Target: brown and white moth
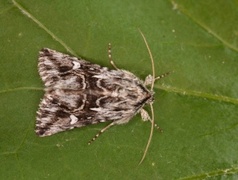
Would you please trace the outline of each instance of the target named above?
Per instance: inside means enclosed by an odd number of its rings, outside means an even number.
[[[112,122],[100,131],[89,143],[89,144],[108,128],[115,125],[128,123],[135,114],[140,113],[143,121],[150,120],[152,124],[150,136],[143,156],[140,163],[143,161],[149,146],[152,137],[154,125],[153,98],[153,90],[154,82],[168,74],[168,73],[155,77],[154,63],[153,58],[144,35],[141,33],[142,36],[149,52],[152,64],[152,75],[148,75],[144,82],[128,71],[119,69],[115,65],[111,56],[111,45],[109,44],[108,52],[110,62],[115,69],[116,70],[111,70],[106,67],[102,67],[82,59],[65,54],[46,48],[40,50],[38,68],[40,76],[44,83],[45,87],[45,93],[37,112],[36,126],[35,131],[37,135],[41,137],[53,135],[53,134],[78,127],[81,127],[102,122]],[[151,110],[151,118],[149,115],[143,108],[145,104],[150,104]],[[150,89],[146,88],[149,84]]]

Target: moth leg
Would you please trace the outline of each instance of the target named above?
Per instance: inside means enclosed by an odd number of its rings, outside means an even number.
[[[148,120],[152,122],[151,118],[146,110],[142,109],[141,109],[140,113],[141,113],[142,120],[144,121],[148,121]],[[163,130],[157,125],[159,124],[154,123],[154,127],[160,131],[162,132]]]
[[[141,113],[142,120],[145,121],[146,121],[150,120],[151,122],[151,118],[146,110],[142,109],[141,109],[140,113]]]
[[[110,64],[117,70],[119,70],[119,69],[115,64],[112,58],[111,44],[110,42],[108,45],[108,55]]]
[[[169,72],[162,74],[158,76],[153,80],[153,79],[152,75],[148,75],[145,79],[144,84],[145,86],[150,85],[154,82],[152,81],[155,81],[163,78],[169,75],[171,73]]]
[[[94,141],[104,132],[112,126],[115,125],[115,122],[113,122],[111,123],[99,131],[88,143],[89,146],[93,141]]]
[[[153,79],[152,75],[148,75],[145,79],[144,84],[145,86],[150,85],[153,83]]]
[[[163,78],[169,75],[171,73],[169,72],[162,74],[158,76],[154,79],[155,81]]]

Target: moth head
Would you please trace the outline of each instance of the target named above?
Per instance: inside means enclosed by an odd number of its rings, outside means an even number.
[[[155,81],[152,75],[149,74],[145,79],[144,84],[146,86],[151,86],[152,87],[149,91],[148,89],[148,97],[149,97],[146,103],[147,104],[153,103],[154,99],[154,94],[155,94],[152,88],[153,88],[152,86],[154,85],[154,81]]]
[[[155,93],[152,91],[148,91],[148,97],[146,98],[148,98],[146,102],[146,104],[150,104],[153,103],[154,99],[155,99],[154,96]]]

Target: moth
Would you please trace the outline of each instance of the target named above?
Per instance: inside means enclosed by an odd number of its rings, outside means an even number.
[[[93,124],[104,122],[109,122],[111,123],[101,130],[89,143],[93,141],[102,133],[110,127],[114,125],[124,124],[130,121],[137,113],[141,114],[142,120],[152,122],[150,136],[140,163],[143,161],[151,141],[155,124],[153,106],[154,94],[153,89],[155,81],[162,78],[168,74],[168,73],[155,77],[154,61],[147,42],[142,32],[140,31],[149,53],[152,65],[152,75],[148,75],[143,82],[131,72],[117,68],[111,56],[111,45],[109,42],[108,52],[109,60],[114,69],[109,69],[92,63],[80,58],[75,57],[47,48],[42,49],[39,54],[38,70],[41,78],[45,86],[45,93],[43,98],[40,103],[37,113],[35,133],[40,137],[49,136],[60,132]],[[143,107],[149,103],[151,110],[151,117]]]

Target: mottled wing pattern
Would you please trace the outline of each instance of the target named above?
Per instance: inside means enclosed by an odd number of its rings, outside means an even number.
[[[106,121],[115,121],[119,124],[126,123],[142,108],[144,104],[152,100],[152,93],[144,87],[141,81],[134,75],[128,71],[120,70],[109,70],[105,67],[100,66],[78,58],[74,57],[46,48],[40,51],[38,67],[39,73],[45,85],[45,94],[41,102],[37,113],[36,132],[39,136],[48,136],[65,130]]]
[[[104,73],[108,69],[106,68],[102,68],[99,65],[90,63],[90,62],[58,52],[57,51],[46,48],[45,48],[40,51],[39,58],[38,67],[39,73],[46,87],[51,87],[63,89],[83,89],[86,88],[81,85],[85,85],[85,77],[84,79],[85,74],[89,73],[98,74]]]

